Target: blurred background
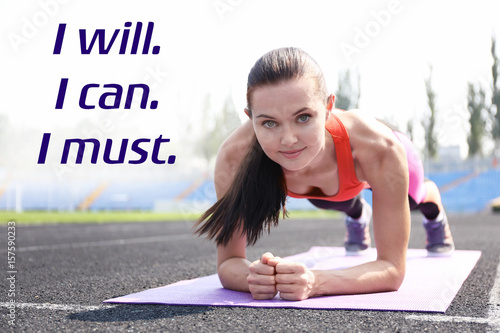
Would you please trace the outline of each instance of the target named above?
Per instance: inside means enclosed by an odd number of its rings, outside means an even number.
[[[500,32],[500,3],[494,0],[466,1],[320,1],[206,0],[188,1],[98,1],[40,0],[36,1],[4,1],[0,3],[1,54],[0,71],[0,211],[70,211],[201,212],[215,201],[213,178],[214,159],[220,144],[245,118],[244,113],[247,75],[256,60],[267,51],[282,46],[299,46],[317,60],[324,72],[329,90],[337,96],[336,108],[347,109],[356,108],[394,125],[410,136],[421,153],[427,176],[439,185],[447,211],[459,213],[490,212],[500,196],[500,85],[498,78],[500,49],[496,37]],[[141,97],[135,94],[130,108],[124,108],[124,96],[119,107],[114,109],[82,109],[79,104],[83,86],[91,83],[99,84],[101,88],[89,90],[86,103],[96,105],[103,94],[113,92],[104,84],[119,84],[126,91],[130,84],[147,84],[150,90],[148,101],[158,100],[158,108],[141,108]],[[99,140],[100,148],[96,164],[92,163],[90,144],[79,164],[76,144],[69,152],[68,163],[61,164],[65,141],[74,138]],[[131,54],[132,41],[138,23],[144,23],[139,46],[141,51],[148,22],[155,22],[150,46],[160,46],[159,54]],[[99,54],[97,41],[91,54],[82,54],[80,36],[85,34],[87,47],[97,29],[104,29],[106,44],[116,31],[116,39],[106,54]],[[142,145],[149,153],[147,161],[141,164],[128,164],[138,156],[130,148],[132,142],[141,138],[151,139],[151,143]],[[156,164],[151,161],[153,141],[160,136],[171,140],[162,144],[158,157],[163,161],[175,155],[175,163]],[[129,139],[124,163],[106,164],[103,160],[106,142],[111,141],[110,159],[118,160],[123,139]],[[63,109],[55,109],[61,78],[69,78]],[[43,133],[51,133],[45,164],[38,164]],[[53,54],[58,27],[65,22],[66,28],[60,54]],[[289,200],[289,210],[315,209],[305,200]],[[119,54],[120,45],[126,45],[126,54]],[[128,43],[123,38],[126,28],[130,33]]]

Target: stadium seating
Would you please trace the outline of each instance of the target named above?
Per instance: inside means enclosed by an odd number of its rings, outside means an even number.
[[[490,201],[500,196],[500,170],[492,170],[481,173],[476,177],[464,183],[460,184],[451,190],[442,194],[443,203],[448,211],[460,213],[472,213],[481,211],[487,209],[487,206]]]
[[[213,181],[209,179],[199,183],[195,183],[191,180],[168,181],[156,182],[152,181],[140,182],[112,182],[103,186],[97,182],[27,182],[12,183],[5,187],[0,195],[0,210],[12,210],[21,208],[23,210],[46,210],[71,211],[76,210],[83,201],[87,199],[89,210],[155,210],[155,203],[159,200],[174,202],[182,202],[193,207],[202,207],[217,201]],[[448,212],[467,213],[479,212],[487,208],[488,203],[494,199],[500,197],[500,170],[491,170],[472,175],[470,171],[438,173],[428,175],[442,190],[442,196],[443,202]],[[316,208],[306,200],[289,198],[287,205],[288,210],[308,210]],[[365,189],[364,194],[365,199],[371,203],[371,192]],[[100,187],[104,190],[95,194],[96,189]],[[196,205],[201,202],[205,205]],[[91,197],[94,192],[95,198]]]
[[[41,182],[37,183],[29,182],[19,182],[10,185],[0,197],[0,210],[13,210],[21,208],[23,210],[47,210],[70,211],[75,210],[77,206],[97,184],[90,182],[74,182],[70,183],[50,182]]]

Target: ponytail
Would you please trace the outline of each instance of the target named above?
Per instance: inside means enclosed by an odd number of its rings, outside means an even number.
[[[283,217],[287,216],[285,207],[287,192],[286,182],[281,166],[269,159],[254,136],[253,142],[235,177],[231,186],[224,196],[203,214],[196,224],[196,231],[199,235],[206,234],[208,238],[214,239],[218,245],[227,245],[233,234],[237,232],[246,233],[248,244],[254,244],[262,234],[265,227],[270,232],[270,227],[278,224],[281,209],[283,209]],[[252,110],[252,95],[256,88],[268,85],[275,85],[288,80],[305,77],[314,79],[316,94],[323,100],[327,100],[327,90],[324,76],[318,64],[306,53],[301,49],[291,47],[272,50],[258,59],[248,75],[247,88],[247,101],[248,111]]]
[[[281,166],[273,161],[266,155],[255,137],[253,142],[235,177],[231,186],[222,198],[221,198],[199,218],[195,226],[197,228],[195,232],[200,235],[206,234],[208,239],[215,240],[218,245],[227,245],[234,233],[239,231],[245,233],[247,237],[247,244],[254,245],[265,229],[269,232],[271,227],[278,225],[281,210],[283,209],[283,217],[286,216],[286,204],[287,190],[285,178]]]

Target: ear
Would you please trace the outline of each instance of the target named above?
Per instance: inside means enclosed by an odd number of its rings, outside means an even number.
[[[251,112],[248,107],[245,107],[244,111],[247,116],[251,119],[252,119],[252,115]]]
[[[328,98],[327,106],[327,110],[329,111],[333,111],[332,110],[334,106],[335,100],[335,95],[333,94],[331,94]]]

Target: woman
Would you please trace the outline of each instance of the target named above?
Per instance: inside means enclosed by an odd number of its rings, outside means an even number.
[[[427,231],[428,253],[437,255],[450,254],[454,247],[437,186],[429,181],[424,182],[422,165],[408,139],[379,122],[361,115],[359,111],[344,112],[334,109],[334,96],[327,93],[325,81],[320,68],[309,55],[297,48],[282,48],[267,53],[256,62],[248,77],[246,113],[250,120],[236,130],[222,145],[217,157],[215,173],[215,183],[218,200],[200,219],[197,232],[217,241],[218,275],[223,286],[228,289],[250,292],[255,299],[272,299],[279,291],[281,299],[300,300],[321,295],[352,294],[398,290],[404,278],[406,254],[410,230],[410,209],[419,209],[424,215],[424,225]],[[377,260],[347,269],[311,271],[302,264],[285,260],[266,252],[259,260],[250,263],[246,258],[246,245],[255,243],[264,229],[277,224],[281,210],[285,214],[286,196],[307,198],[319,208],[340,210],[346,213],[347,238],[345,244],[347,252],[357,252],[367,249],[370,244],[368,226],[372,216],[371,207],[361,198],[360,193],[369,184],[373,194],[373,226],[377,252]]]

